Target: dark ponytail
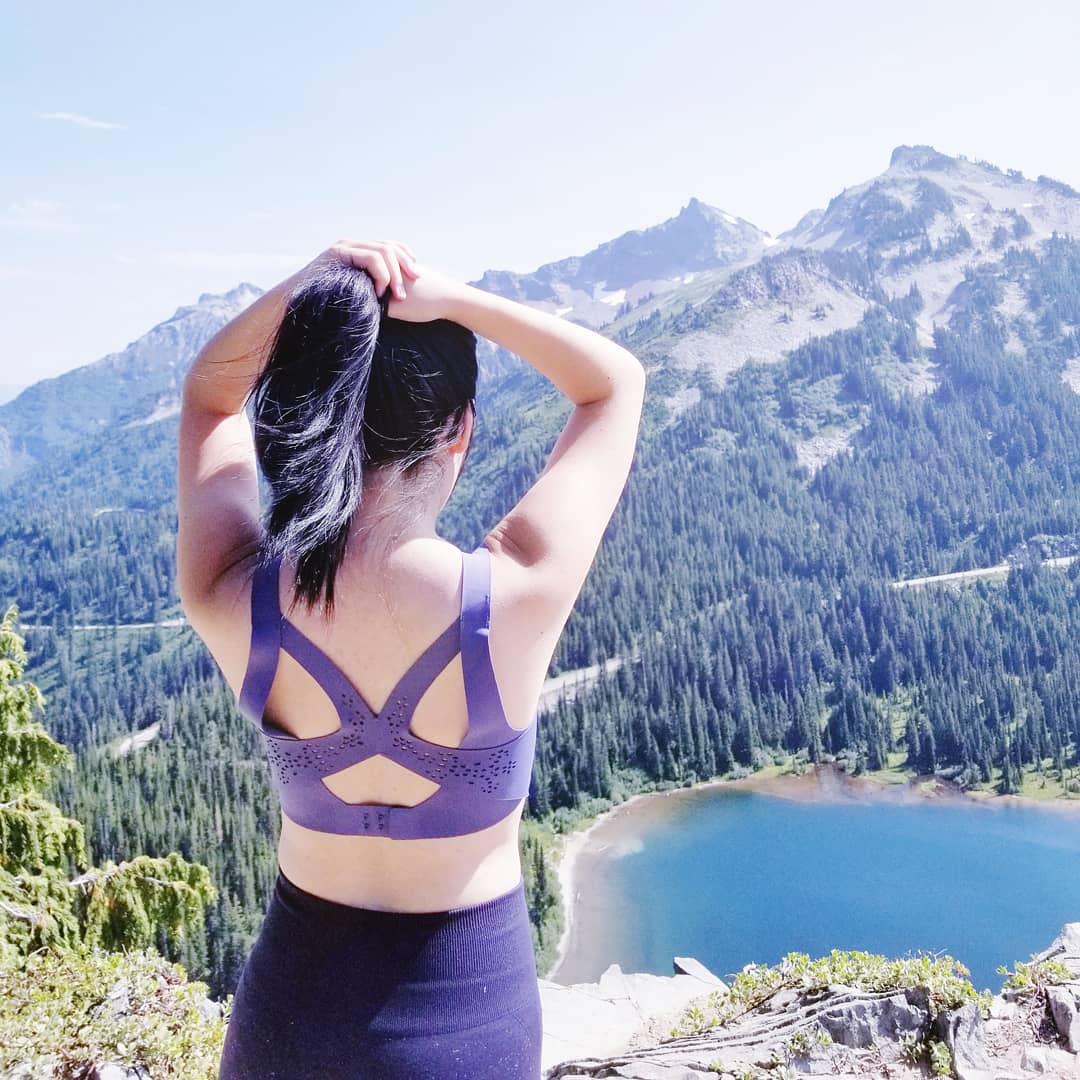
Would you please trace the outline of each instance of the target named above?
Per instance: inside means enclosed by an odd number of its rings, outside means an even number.
[[[333,609],[335,576],[345,556],[352,520],[362,503],[364,470],[393,463],[404,477],[413,475],[420,464],[459,433],[466,413],[474,407],[477,372],[475,335],[448,319],[416,324],[387,317],[388,288],[381,302],[367,272],[341,263],[314,270],[291,295],[264,368],[252,388],[256,454],[271,491],[259,554],[262,564],[278,558],[296,561],[295,596],[310,609],[320,604],[328,615]]]

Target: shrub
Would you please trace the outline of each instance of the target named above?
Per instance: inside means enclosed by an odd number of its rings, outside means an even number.
[[[883,991],[920,987],[927,991],[931,1013],[958,1007],[969,1001],[977,1004],[984,1015],[988,1014],[992,994],[989,990],[978,992],[968,978],[969,970],[950,956],[919,955],[900,959],[892,959],[861,951],[833,950],[828,956],[812,959],[805,953],[789,953],[775,966],[751,964],[735,975],[726,991],[714,991],[707,998],[705,1007],[696,1006],[685,1011],[671,1031],[673,1037],[699,1033],[711,1027],[728,1023],[761,1004],[780,989],[819,990],[838,984],[865,991]]]
[[[1028,963],[1017,961],[1014,969],[1010,970],[1007,966],[1002,965],[997,968],[997,973],[1006,976],[1001,989],[1031,992],[1035,994],[1043,990],[1048,986],[1071,981],[1073,977],[1068,968],[1060,961],[1052,960],[1039,960],[1033,955]]]
[[[76,1080],[89,1074],[91,1066],[107,1061],[148,1070],[153,1077],[210,1080],[216,1076],[225,1033],[229,1001],[219,1017],[215,1008],[206,1008],[206,986],[199,982],[188,982],[183,969],[148,950],[135,950],[125,954],[93,950],[83,953],[45,949],[32,953],[20,964],[0,968],[0,1075],[6,1075],[21,1062],[49,1063],[56,1080]]]

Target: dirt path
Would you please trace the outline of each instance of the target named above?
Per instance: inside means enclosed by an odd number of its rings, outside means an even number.
[[[1013,565],[1009,563],[1003,563],[991,567],[901,580],[891,583],[894,589],[910,588],[928,585],[958,583],[984,578],[1007,576]],[[1064,568],[1079,560],[1080,556],[1074,555],[1044,560],[1041,565],[1050,568]]]

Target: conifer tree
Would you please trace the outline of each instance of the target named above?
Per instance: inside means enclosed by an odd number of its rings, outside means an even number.
[[[188,929],[201,924],[205,906],[217,897],[206,867],[188,863],[175,852],[159,859],[141,855],[129,861],[89,867],[84,828],[41,794],[54,771],[71,764],[70,750],[53,740],[35,716],[45,699],[37,685],[23,680],[26,658],[23,639],[14,631],[18,608],[11,604],[0,624],[0,963],[14,963],[31,951],[42,947],[126,949],[151,947],[159,933],[174,946]]]

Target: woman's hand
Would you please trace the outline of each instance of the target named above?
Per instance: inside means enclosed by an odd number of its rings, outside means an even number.
[[[387,308],[387,315],[392,318],[412,322],[422,322],[450,318],[451,305],[460,297],[465,288],[462,284],[422,264],[413,264],[417,275],[410,284],[406,298],[402,300],[391,298]]]
[[[411,281],[417,277],[415,256],[407,245],[397,241],[369,241],[365,242],[339,241],[322,253],[310,264],[310,268],[316,268],[330,263],[343,263],[366,271],[373,280],[377,296],[381,297],[387,288],[391,288],[391,297],[400,301],[406,298],[406,277]]]
[[[419,263],[408,245],[395,241],[360,242],[342,241],[333,245],[317,258],[312,265],[322,265],[327,258],[363,269],[372,277],[378,296],[382,296],[388,287],[392,292],[386,311],[389,317],[412,322],[424,322],[447,317],[451,302],[460,295],[462,284]]]

